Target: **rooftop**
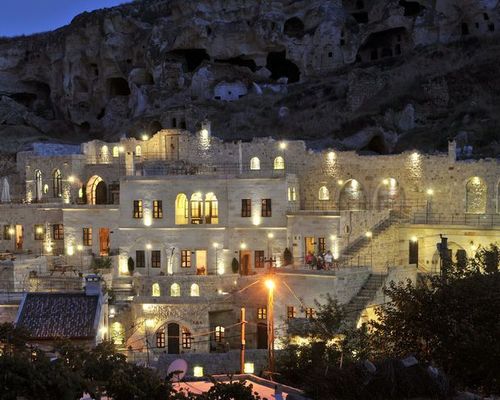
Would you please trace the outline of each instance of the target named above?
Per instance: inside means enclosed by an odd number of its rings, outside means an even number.
[[[25,329],[29,332],[31,339],[50,339],[61,338],[74,339],[93,338],[96,334],[94,324],[96,316],[98,312],[99,300],[99,296],[89,296],[84,293],[27,293],[22,305],[17,321],[17,326]]]

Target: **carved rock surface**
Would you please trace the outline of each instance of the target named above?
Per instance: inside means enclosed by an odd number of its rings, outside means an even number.
[[[499,1],[453,0],[309,0],[305,1],[287,0],[142,0],[112,8],[79,15],[68,25],[52,32],[23,37],[0,39],[0,135],[8,140],[21,130],[27,139],[38,135],[64,141],[77,141],[92,138],[112,139],[124,135],[139,135],[159,129],[183,125],[193,130],[205,116],[213,121],[214,135],[233,139],[269,135],[319,141],[323,144],[369,151],[397,151],[412,147],[431,149],[446,145],[447,137],[462,129],[476,129],[479,124],[486,133],[497,128],[500,117],[494,105],[499,103],[500,77],[497,61],[500,51],[497,34],[500,29]],[[223,82],[239,82],[248,89],[248,94],[228,103],[217,99],[213,90]],[[375,131],[390,132],[390,145],[374,145],[350,138],[368,137],[363,133]],[[388,123],[387,111],[403,112],[398,120]],[[471,117],[464,123],[462,108],[467,108]],[[290,111],[285,117],[279,113],[284,107]]]

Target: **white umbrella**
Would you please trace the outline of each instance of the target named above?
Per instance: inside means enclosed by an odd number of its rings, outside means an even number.
[[[1,195],[0,200],[3,203],[9,203],[11,202],[10,189],[9,184],[7,178],[4,177],[3,182]]]

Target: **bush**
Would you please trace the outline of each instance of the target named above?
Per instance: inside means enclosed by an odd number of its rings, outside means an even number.
[[[291,251],[287,248],[285,248],[284,253],[284,266],[293,264],[293,257]]]
[[[235,258],[234,257],[231,264],[232,270],[232,272],[236,274],[237,273],[239,272],[239,263],[237,259]]]
[[[132,257],[129,257],[127,262],[128,270],[131,276],[132,275],[133,275],[135,267],[135,263]]]
[[[110,269],[112,265],[112,261],[110,257],[99,257],[93,259],[92,266],[94,270],[103,269]]]

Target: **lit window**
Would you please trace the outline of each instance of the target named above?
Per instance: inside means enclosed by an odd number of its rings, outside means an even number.
[[[118,146],[114,146],[113,149],[113,157],[115,158],[119,157],[119,148]]]
[[[325,186],[321,186],[323,187],[320,187],[318,195],[319,200],[326,201],[324,200],[329,200],[329,191],[327,187]]]
[[[320,254],[324,254],[326,250],[325,238],[323,237],[319,237],[318,240],[318,250]]]
[[[296,201],[296,188],[292,186],[293,187],[288,187],[288,201]]]
[[[56,240],[64,240],[64,225],[62,224],[55,224],[52,226],[53,234],[53,239]]]
[[[137,145],[135,151],[135,155],[138,157],[142,156],[142,149],[140,145]]]
[[[12,240],[14,228],[14,226],[10,225],[4,225],[3,234],[4,241],[5,240]]]
[[[261,216],[264,217],[271,217],[272,215],[272,208],[271,199],[262,199],[261,204]]]
[[[292,319],[296,318],[296,308],[293,306],[287,306],[287,319]]]
[[[257,319],[262,320],[266,320],[267,318],[267,308],[265,307],[261,307],[257,309]]]
[[[193,297],[199,297],[200,295],[199,285],[198,285],[194,283],[191,285],[190,292],[190,296]]]
[[[156,347],[159,348],[165,348],[165,332],[163,328],[162,329],[156,332]]]
[[[257,157],[252,157],[250,161],[250,169],[253,170],[260,170],[260,159]]]
[[[159,283],[153,283],[152,288],[152,296],[155,297],[160,297],[161,294],[160,287]]]
[[[241,217],[251,217],[251,212],[252,206],[251,199],[242,199],[241,202]]]
[[[316,315],[314,308],[306,308],[305,310],[305,314],[306,318],[311,319],[315,318],[315,313]]]
[[[45,234],[45,226],[41,224],[36,224],[38,225],[34,225],[34,239],[37,240],[44,240]]]
[[[190,331],[186,328],[183,327],[182,330],[182,348],[185,349],[191,349],[192,343],[192,337]]]
[[[210,193],[212,192],[206,194],[205,199],[205,220],[207,224],[218,224],[218,202],[217,198],[214,193]]]
[[[134,265],[138,268],[145,268],[145,251],[143,250],[137,250],[136,253],[136,265]]]
[[[274,159],[274,169],[277,170],[281,170],[285,169],[285,163],[283,157],[279,156]]]
[[[203,214],[203,201],[202,194],[198,192],[192,194],[190,202],[191,210],[191,224],[200,224],[204,221],[202,220]]]
[[[181,294],[180,285],[176,283],[173,283],[170,288],[170,296],[175,297],[180,297]]]
[[[53,173],[52,179],[53,191],[53,198],[62,197],[62,177],[61,173],[59,169],[56,169]]]
[[[225,334],[225,328],[222,326],[216,326],[215,331],[215,341],[217,342],[221,342],[224,340]]]
[[[153,218],[155,219],[159,219],[163,218],[162,201],[160,200],[154,200],[153,203]]]
[[[191,251],[189,250],[182,250],[181,253],[181,268],[190,268],[191,266]]]
[[[83,245],[86,246],[92,246],[92,228],[88,227],[89,228],[83,228]]]
[[[134,200],[133,203],[133,218],[135,219],[139,219],[143,218],[143,204],[142,200]]]

